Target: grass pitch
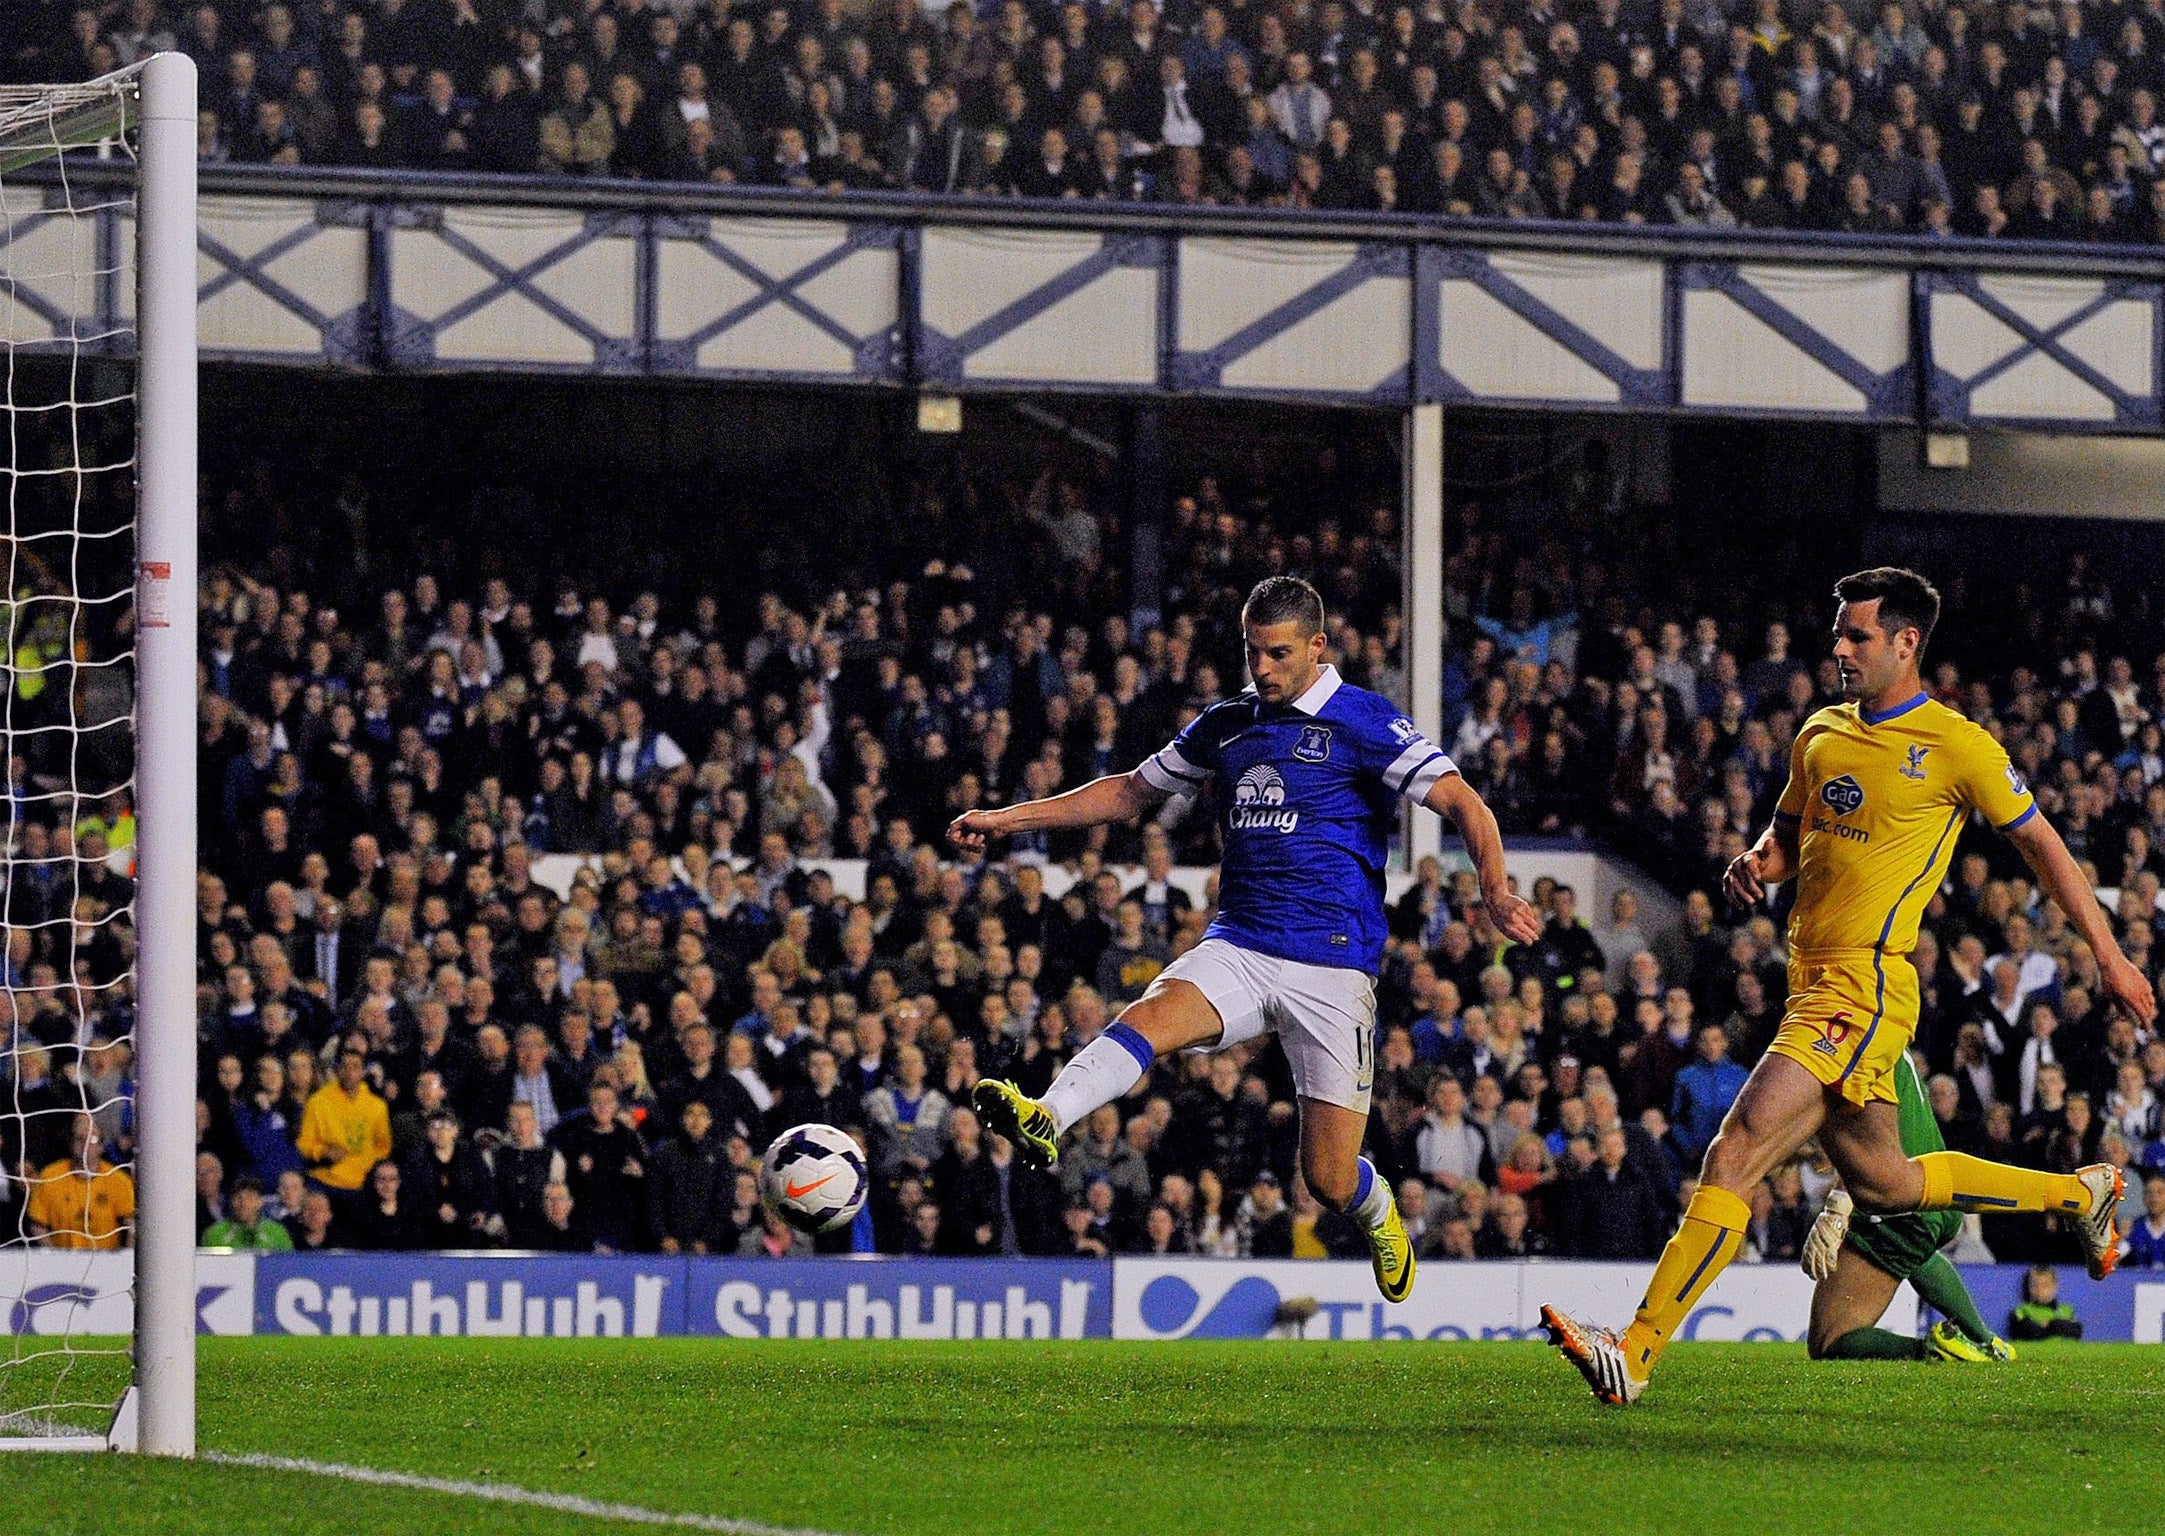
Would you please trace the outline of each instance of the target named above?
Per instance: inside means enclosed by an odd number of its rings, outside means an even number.
[[[1133,1533],[1372,1536],[1377,1532],[1831,1533],[1944,1527],[1968,1532],[2123,1531],[2145,1523],[2165,1492],[2165,1349],[2135,1346],[2029,1347],[2012,1367],[1810,1363],[1789,1346],[1680,1344],[1648,1396],[1632,1411],[1600,1409],[1552,1352],[1532,1344],[959,1344],[252,1339],[204,1341],[201,1417],[204,1449],[293,1456],[856,1536],[1123,1536]],[[0,1459],[0,1530],[15,1536],[265,1533],[625,1532],[639,1527],[425,1491],[364,1487],[306,1474],[104,1457],[26,1456]]]

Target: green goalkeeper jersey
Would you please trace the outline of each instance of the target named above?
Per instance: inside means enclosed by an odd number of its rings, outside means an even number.
[[[1903,1151],[1912,1157],[1947,1150],[1938,1123],[1911,1057],[1906,1052],[1895,1066],[1899,1136]]]

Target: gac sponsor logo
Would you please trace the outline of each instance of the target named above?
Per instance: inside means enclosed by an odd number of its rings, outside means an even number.
[[[1846,817],[1860,808],[1865,800],[1864,792],[1853,776],[1845,774],[1823,783],[1820,792],[1820,800],[1840,817]]]
[[[1827,833],[1844,840],[1866,844],[1870,841],[1870,833],[1867,829],[1822,815],[1815,815],[1809,823],[1811,831]]]

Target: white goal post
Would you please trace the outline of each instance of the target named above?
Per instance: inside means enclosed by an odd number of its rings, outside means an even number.
[[[95,1430],[80,1361],[124,1352],[77,1343],[75,1309],[91,1292],[57,1285],[15,1300],[10,1354],[1,1360],[47,1402],[9,1400],[0,1416],[0,1449],[121,1449],[184,1457],[195,1454],[195,985],[197,464],[196,67],[185,54],[164,53],[94,82],[0,90],[0,190],[8,221],[0,256],[0,341],[5,343],[8,433],[5,622],[8,762],[35,730],[71,733],[63,772],[12,789],[5,830],[8,889],[28,862],[64,863],[76,884],[63,931],[76,1036],[58,1047],[77,1063],[72,1102],[35,1113],[67,1117],[69,1135],[108,1112],[133,1129],[133,1359],[102,1434]],[[80,900],[83,865],[104,861],[82,854],[86,808],[99,793],[133,797],[133,1084],[90,1092],[91,994],[106,986],[125,997],[130,982],[76,969],[77,946],[92,929]],[[77,699],[116,696],[89,675],[133,662],[133,775],[116,790],[78,782],[81,736],[126,720],[77,718]],[[60,726],[17,722],[25,632],[35,611],[66,630],[41,676],[66,691]],[[0,1233],[0,1261],[124,1264],[127,1256],[52,1244],[63,1233],[31,1213]],[[24,1040],[22,1003],[12,997],[0,1025],[18,1151],[31,1144],[20,1058],[46,1055],[46,1043]],[[65,859],[27,860],[16,843],[18,804],[43,800],[70,836]],[[126,637],[129,624],[82,617],[93,603],[122,614],[133,597],[132,644],[98,656],[78,634],[102,626]],[[125,489],[85,485],[133,469],[133,520],[86,526],[86,506],[126,504]],[[48,1304],[67,1311],[68,1323],[25,1348],[26,1321]],[[122,367],[133,353],[134,389],[88,386],[98,369]],[[133,407],[133,443],[98,449],[120,419],[99,414]],[[115,193],[111,166],[85,170],[102,145],[110,161],[134,165],[133,185]],[[111,278],[116,295],[101,323],[81,297]],[[132,583],[108,543],[133,533]],[[85,1173],[81,1198],[87,1240],[96,1177]],[[0,1176],[38,1185],[27,1156]],[[83,591],[89,569],[109,572],[110,590]],[[28,395],[49,378],[54,398],[17,399],[18,374]],[[18,576],[18,564],[38,573],[64,571],[41,587]],[[34,517],[47,504],[64,508],[50,528]],[[35,1190],[17,1208],[49,1215],[59,1204],[35,1205]],[[11,1104],[0,1098],[0,1130],[6,1130]],[[7,938],[18,921],[10,894]],[[33,240],[30,225],[58,231]]]

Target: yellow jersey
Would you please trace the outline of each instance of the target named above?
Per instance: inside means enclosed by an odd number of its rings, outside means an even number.
[[[1974,811],[2007,832],[2037,813],[2032,793],[2000,744],[1980,727],[1921,692],[1907,702],[1875,714],[1852,702],[1820,709],[1803,724],[1792,747],[1790,778],[1776,810],[1777,821],[1798,833],[1797,895],[1787,931],[1791,951],[1808,956],[1863,950],[1905,956],[1914,949],[1922,914],[1945,875],[1964,820]]]
[[[316,1090],[307,1101],[296,1143],[301,1156],[311,1165],[310,1174],[319,1182],[333,1189],[352,1191],[362,1188],[375,1164],[390,1155],[392,1143],[387,1105],[364,1082],[351,1098],[335,1080]]]
[[[46,1246],[69,1249],[116,1249],[123,1246],[123,1232],[135,1215],[135,1189],[130,1175],[101,1159],[94,1172],[80,1169],[72,1159],[60,1159],[43,1168],[32,1183],[25,1212],[27,1219],[47,1229]]]

